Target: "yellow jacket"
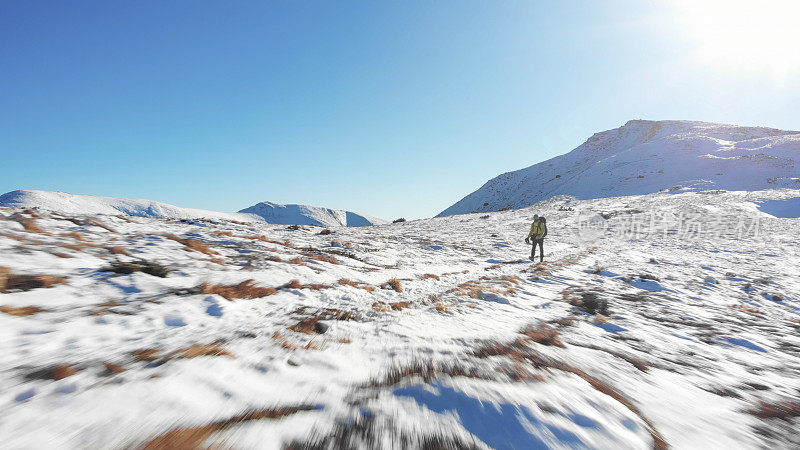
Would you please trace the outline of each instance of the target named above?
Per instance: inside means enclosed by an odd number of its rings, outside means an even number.
[[[544,238],[547,234],[547,230],[546,223],[539,221],[532,223],[530,231],[526,239],[540,239]]]

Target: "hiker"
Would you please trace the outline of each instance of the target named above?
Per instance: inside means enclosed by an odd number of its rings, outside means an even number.
[[[534,222],[533,222],[529,233],[525,240],[527,244],[532,244],[532,249],[530,257],[531,261],[535,261],[536,247],[538,244],[540,251],[540,262],[542,262],[544,253],[543,244],[544,239],[547,235],[547,229],[545,217],[539,217],[538,215],[534,215]]]

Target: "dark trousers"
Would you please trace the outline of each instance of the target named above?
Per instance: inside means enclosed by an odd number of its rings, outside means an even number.
[[[542,239],[533,239],[532,242],[533,243],[532,248],[530,260],[531,258],[532,262],[535,258],[536,252],[536,247],[538,244],[540,251],[540,262],[544,261],[543,260],[544,251],[543,248],[543,244],[544,238],[540,238]]]

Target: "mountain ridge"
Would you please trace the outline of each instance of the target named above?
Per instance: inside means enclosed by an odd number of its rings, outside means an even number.
[[[798,186],[797,162],[800,158],[800,131],[788,131],[765,127],[749,127],[698,121],[665,120],[657,121],[636,119],[628,121],[621,127],[596,133],[572,151],[518,170],[504,173],[487,181],[484,185],[440,213],[437,217],[474,212],[485,212],[525,207],[555,195],[571,195],[581,199],[599,198],[611,196],[647,194],[667,189],[684,190],[726,189],[733,190],[756,190]]]
[[[233,220],[243,222],[263,222],[279,224],[289,224],[331,226],[364,226],[386,223],[384,220],[348,211],[303,205],[280,205],[268,202],[263,202],[235,213],[231,213],[182,207],[155,201],[143,199],[108,197],[39,190],[16,190],[0,195],[0,206],[22,208],[39,208],[67,214],[85,214],[123,215],[173,219],[202,219]],[[259,205],[271,205],[276,208],[277,213],[269,214],[259,214]]]

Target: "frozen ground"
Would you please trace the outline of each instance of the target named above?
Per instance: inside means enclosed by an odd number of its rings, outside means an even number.
[[[289,228],[273,224],[99,216],[0,208],[0,267],[0,332],[0,448],[489,448],[796,448],[800,391],[800,287],[799,220],[770,216],[757,207],[800,196],[800,191],[781,191],[663,194],[590,200],[553,199],[523,210],[464,215],[363,228]],[[544,264],[527,262],[529,248],[522,242],[534,213],[547,215],[549,230]],[[781,206],[778,215],[790,217],[792,210]]]

